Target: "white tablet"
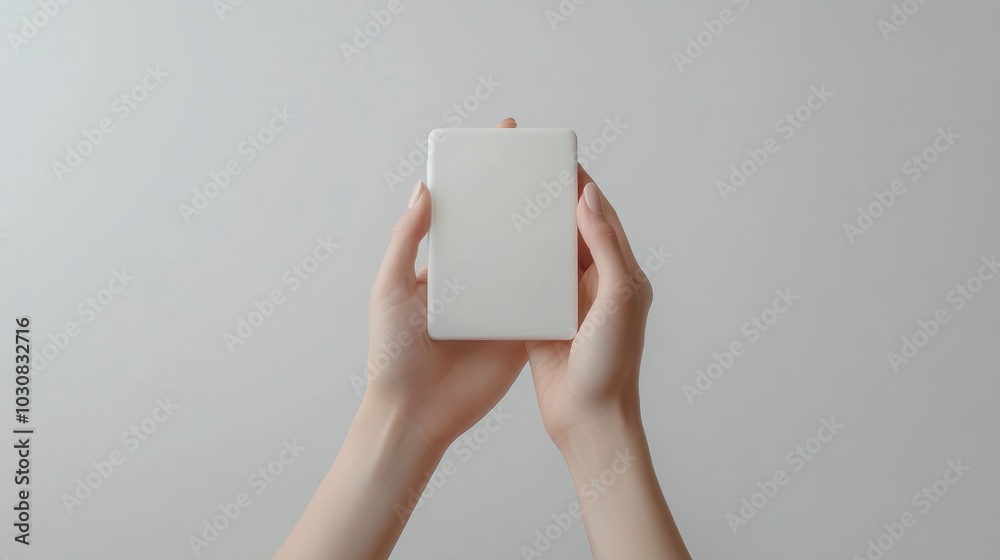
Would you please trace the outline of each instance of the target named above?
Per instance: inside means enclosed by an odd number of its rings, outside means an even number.
[[[431,198],[431,214],[428,244],[428,335],[434,339],[572,339],[577,331],[577,145],[574,131],[566,129],[490,129],[435,129],[429,136],[427,184]]]

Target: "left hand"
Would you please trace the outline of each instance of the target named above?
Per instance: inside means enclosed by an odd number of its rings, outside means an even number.
[[[426,185],[418,181],[409,208],[398,221],[372,290],[370,299],[369,382],[363,406],[377,407],[381,413],[402,423],[407,429],[415,430],[433,446],[442,450],[489,412],[508,390],[526,363],[524,343],[520,341],[434,340],[427,335],[427,287],[426,266],[415,274],[414,265],[419,244],[428,231],[431,203]],[[517,123],[507,118],[497,128],[513,128]]]

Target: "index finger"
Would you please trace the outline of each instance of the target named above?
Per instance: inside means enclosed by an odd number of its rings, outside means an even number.
[[[599,188],[599,194],[606,203],[608,220],[615,231],[629,271],[634,275],[639,266],[618,215],[601,190]],[[580,249],[579,256],[581,271],[585,271],[593,262],[593,258],[578,231],[578,241]],[[595,182],[584,168],[578,163],[578,197],[582,195],[585,185],[590,182]]]

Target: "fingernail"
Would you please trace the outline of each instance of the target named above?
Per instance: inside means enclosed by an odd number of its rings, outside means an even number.
[[[418,180],[414,188],[409,201],[408,208],[412,208],[418,199],[420,194],[422,190],[422,181]]]
[[[588,209],[592,212],[600,214],[603,213],[603,206],[600,193],[597,186],[594,182],[588,182],[584,189],[584,196]]]

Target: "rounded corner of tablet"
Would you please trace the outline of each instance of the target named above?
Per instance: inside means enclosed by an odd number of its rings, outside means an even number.
[[[440,325],[435,325],[435,322],[427,321],[427,334],[430,339],[435,341],[448,340],[452,339],[453,337],[449,335],[446,331],[442,331]]]
[[[428,135],[428,145],[431,146],[438,144],[446,140],[450,129],[442,128],[435,128],[430,131]]]

